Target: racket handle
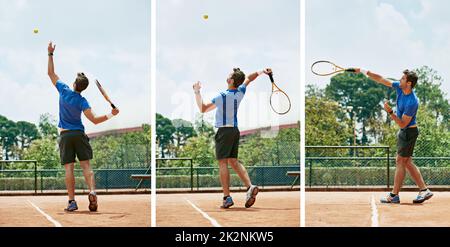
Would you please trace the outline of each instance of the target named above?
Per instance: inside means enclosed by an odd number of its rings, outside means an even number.
[[[116,109],[116,106],[112,103],[111,102],[111,107],[114,109]]]
[[[356,69],[352,68],[349,68],[344,71],[348,72],[356,72]]]
[[[270,73],[268,75],[272,83],[274,82],[273,75],[274,74]]]

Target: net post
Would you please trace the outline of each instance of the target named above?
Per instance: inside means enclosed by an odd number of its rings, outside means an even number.
[[[390,148],[389,146],[385,149],[387,149],[387,188],[389,191],[390,187]]]
[[[196,172],[196,181],[197,179],[196,183],[197,191],[199,191],[199,170],[197,167]]]
[[[265,182],[265,178],[264,180],[265,176],[265,168],[263,165],[262,170],[262,188],[264,188]]]
[[[191,184],[190,182],[191,186],[191,191],[193,191],[193,185],[194,187],[193,180],[193,175],[194,177],[193,170],[193,161],[191,157],[190,159],[190,171],[191,175],[190,173],[191,179]]]
[[[309,164],[309,186],[311,189],[312,185],[312,162],[310,159]]]
[[[41,195],[43,192],[43,180],[42,171],[39,171],[40,177],[40,185]]]
[[[37,161],[33,161],[34,165],[34,178],[35,176],[34,180],[34,183],[35,195],[37,195]]]

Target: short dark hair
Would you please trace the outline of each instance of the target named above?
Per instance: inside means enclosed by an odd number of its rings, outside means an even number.
[[[410,71],[407,69],[403,71],[404,75],[406,75],[406,78],[407,82],[411,82],[411,86],[413,89],[416,85],[418,80],[418,76],[417,75],[414,71]]]
[[[243,72],[238,68],[233,68],[233,72],[231,76],[231,79],[233,79],[233,86],[235,87],[239,87],[245,80],[245,76],[244,72]]]
[[[82,73],[77,73],[77,77],[75,81],[75,91],[80,92],[80,93],[87,88],[89,84],[89,80],[88,79],[85,75],[85,74],[81,72]]]

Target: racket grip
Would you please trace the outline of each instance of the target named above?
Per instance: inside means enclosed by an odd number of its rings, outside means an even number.
[[[274,82],[273,75],[274,74],[270,73],[268,75],[272,83]]]
[[[344,71],[348,72],[356,72],[356,69],[352,68],[349,68]]]
[[[111,107],[114,109],[116,109],[116,106],[112,103],[111,102]]]

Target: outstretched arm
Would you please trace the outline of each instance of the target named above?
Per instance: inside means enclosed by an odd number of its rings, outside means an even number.
[[[87,109],[83,111],[83,112],[87,119],[89,120],[96,125],[106,121],[119,113],[119,110],[116,108],[112,109],[111,113],[106,115],[98,116],[97,117],[90,107]]]
[[[54,86],[55,85],[56,87],[56,83],[59,79],[59,78],[54,71],[53,53],[54,53],[56,45],[53,46],[51,41],[48,46],[48,74]]]
[[[250,83],[251,82],[255,80],[258,76],[264,73],[265,74],[273,73],[272,72],[270,68],[267,68],[263,70],[258,72],[255,72],[247,76],[247,78],[244,82],[245,86],[248,86]]]
[[[196,103],[201,113],[209,112],[210,111],[216,108],[216,105],[211,102],[210,102],[206,104],[203,101],[200,91],[201,87],[201,83],[199,82],[195,83],[194,83],[193,87],[196,101]]]
[[[380,75],[377,74],[370,71],[367,71],[363,69],[359,68],[355,68],[355,72],[358,73],[362,73],[369,77],[371,79],[380,84],[384,85],[388,87],[392,87],[392,81],[389,80],[384,78]]]

